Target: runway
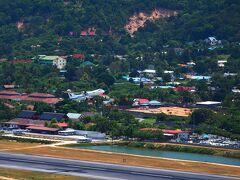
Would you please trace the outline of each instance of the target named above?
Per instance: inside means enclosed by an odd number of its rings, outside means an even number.
[[[60,174],[70,175],[83,177],[87,177],[95,179],[124,180],[122,179],[131,180],[187,180],[185,179],[194,180],[209,180],[240,179],[238,178],[201,174],[195,173],[166,170],[149,168],[130,166],[110,164],[75,160],[64,159],[48,157],[36,156],[19,154],[9,153],[0,153],[0,167],[4,167],[20,169],[31,170],[45,172]]]

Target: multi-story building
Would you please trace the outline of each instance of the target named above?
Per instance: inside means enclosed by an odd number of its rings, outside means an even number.
[[[36,60],[37,63],[42,64],[52,65],[57,67],[59,69],[64,69],[66,65],[67,62],[65,58],[58,56],[51,56],[43,55],[39,55],[35,57],[32,59]]]

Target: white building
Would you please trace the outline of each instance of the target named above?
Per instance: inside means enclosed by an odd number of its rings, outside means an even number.
[[[215,37],[207,37],[209,38],[205,39],[205,42],[213,46],[219,44],[221,44],[221,41],[216,39]]]
[[[165,69],[164,74],[173,74],[175,72],[173,71],[166,70]]]
[[[156,74],[156,70],[150,69],[146,69],[141,72],[144,73],[146,76],[150,77],[154,77]]]
[[[76,135],[84,136],[88,138],[95,139],[105,139],[106,138],[106,134],[95,131],[90,131],[76,130]]]
[[[227,64],[227,60],[220,60],[216,63],[218,63],[218,67],[224,67],[225,65],[226,62]]]
[[[67,117],[72,120],[79,120],[81,116],[81,114],[77,113],[67,113]]]
[[[205,101],[201,102],[196,102],[196,105],[200,107],[217,107],[221,105],[221,102],[213,101]]]

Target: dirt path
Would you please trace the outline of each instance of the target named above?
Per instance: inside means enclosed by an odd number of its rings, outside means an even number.
[[[0,151],[4,152],[5,150],[5,152],[8,151],[14,151],[23,150],[32,149],[46,147],[56,147],[64,145],[73,144],[77,142],[75,141],[62,141],[60,142],[59,142],[51,144],[45,144],[37,145],[29,146],[25,147],[25,146],[14,147],[14,148],[12,147],[4,149],[1,149]]]
[[[0,180],[16,180],[18,179],[11,178],[0,176]]]

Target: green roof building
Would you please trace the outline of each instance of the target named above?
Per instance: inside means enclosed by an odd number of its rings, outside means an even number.
[[[92,62],[88,61],[83,61],[85,62],[81,63],[80,67],[94,66],[94,64]]]

